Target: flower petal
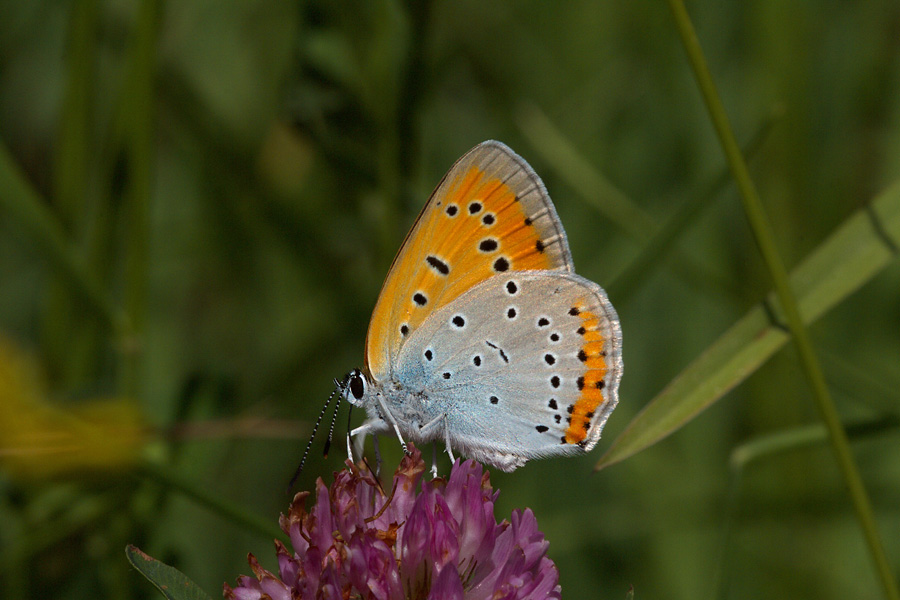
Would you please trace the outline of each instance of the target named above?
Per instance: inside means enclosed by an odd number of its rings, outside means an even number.
[[[316,483],[316,503],[308,513],[305,506],[309,492],[296,494],[288,513],[280,518],[281,527],[290,537],[293,552],[276,540],[279,577],[261,567],[251,554],[247,559],[256,578],[240,577],[235,588],[224,585],[224,596],[238,600],[290,600],[294,598],[401,600],[408,598],[443,600],[559,599],[558,571],[546,554],[548,545],[531,510],[513,511],[510,521],[496,523],[493,506],[497,496],[483,467],[474,461],[456,462],[448,478],[422,483],[425,466],[418,451],[412,445],[410,454],[404,457],[395,474],[390,494],[386,493],[368,470],[351,465],[337,474],[330,489],[320,478]]]
[[[428,600],[462,600],[464,597],[464,592],[463,585],[460,579],[459,574],[454,566],[448,565],[441,570],[435,579],[432,585],[428,596]]]

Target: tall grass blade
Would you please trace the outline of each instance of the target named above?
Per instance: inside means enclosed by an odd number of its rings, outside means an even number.
[[[659,441],[684,425],[748,377],[790,339],[781,322],[773,322],[774,292],[737,322],[665,387],[633,420],[596,464],[596,469],[601,469],[621,461]],[[805,323],[812,323],[875,276],[897,257],[900,243],[900,180],[876,197],[871,204],[857,211],[794,270],[790,278]]]

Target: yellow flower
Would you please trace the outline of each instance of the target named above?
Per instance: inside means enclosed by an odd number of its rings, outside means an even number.
[[[55,406],[48,402],[44,383],[34,359],[16,347],[7,339],[0,336],[0,467],[12,476],[24,479],[40,479],[124,469],[134,465],[150,435],[136,402],[126,398],[91,399],[66,407]]]

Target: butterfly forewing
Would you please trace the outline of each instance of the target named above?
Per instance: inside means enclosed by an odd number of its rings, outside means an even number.
[[[426,318],[484,280],[499,274],[528,270],[572,270],[572,262],[565,235],[549,197],[540,179],[523,159],[499,142],[489,141],[478,145],[455,164],[437,187],[409,233],[389,271],[371,318],[366,343],[366,365],[369,375],[376,380],[385,380],[402,347]]]

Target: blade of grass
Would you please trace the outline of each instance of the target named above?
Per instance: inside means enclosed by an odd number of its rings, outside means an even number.
[[[123,124],[129,177],[126,195],[128,201],[129,217],[126,256],[125,306],[137,337],[143,334],[146,294],[149,230],[149,209],[152,187],[155,59],[158,24],[161,10],[158,0],[143,0],[138,11],[135,33],[129,61],[129,74],[123,98]],[[122,349],[119,379],[120,393],[131,396],[137,396],[140,358],[140,343],[129,343]]]
[[[587,203],[641,244],[641,252],[606,287],[609,296],[623,302],[653,270],[664,261],[659,259],[668,253],[683,233],[689,230],[689,224],[710,205],[720,191],[730,180],[727,164],[715,179],[703,187],[701,192],[692,196],[692,200],[684,204],[661,226],[657,226],[649,215],[594,168],[539,108],[530,104],[521,104],[517,110],[517,121],[521,130],[533,147]],[[681,278],[687,281],[716,281],[716,287],[728,293],[732,291],[727,280],[681,256],[674,268]],[[756,152],[782,111],[776,109],[761,125],[748,144],[747,151],[752,154]]]
[[[83,200],[87,185],[88,143],[90,136],[90,110],[96,31],[99,4],[97,0],[86,0],[72,5],[72,11],[66,57],[66,83],[60,118],[58,148],[55,154],[54,175],[54,202],[61,220],[68,231],[72,231],[78,217],[83,211]]]
[[[791,428],[754,438],[734,449],[730,457],[731,477],[725,507],[719,543],[718,560],[714,572],[712,589],[717,590],[712,598],[724,598],[728,596],[727,584],[729,580],[725,573],[730,569],[728,558],[732,534],[741,503],[741,488],[747,468],[754,463],[769,457],[782,453],[827,443],[828,435],[826,428],[820,422],[809,425]],[[900,419],[895,414],[849,424],[846,428],[849,437],[854,440],[896,429],[900,426]]]
[[[91,134],[94,122],[91,111],[95,75],[93,67],[96,54],[99,5],[98,0],[87,0],[71,5],[65,57],[65,85],[60,113],[53,167],[53,209],[71,242],[70,249],[84,256],[81,245],[92,218],[87,196],[91,157]],[[51,370],[56,373],[62,386],[73,388],[82,387],[93,380],[103,334],[94,319],[86,319],[72,306],[78,303],[65,279],[55,276],[44,291],[43,314],[41,321],[42,353]],[[88,259],[82,262],[98,282],[102,282]]]
[[[34,243],[58,274],[68,282],[74,293],[85,303],[86,307],[112,331],[121,337],[126,335],[130,328],[125,313],[115,308],[92,276],[76,258],[60,222],[48,207],[47,203],[27,180],[6,147],[0,144],[0,209],[8,212],[22,230],[25,237]]]
[[[828,439],[828,433],[824,425],[819,422],[807,425],[788,429],[756,437],[733,449],[729,463],[732,469],[739,472],[751,464],[773,455],[825,443]],[[896,415],[886,415],[872,419],[851,423],[846,426],[847,435],[856,439],[898,429],[900,420]]]
[[[769,298],[752,309],[668,384],[632,421],[597,463],[597,469],[615,464],[657,442],[687,423],[751,374],[790,339],[783,326],[773,321],[770,307],[775,295],[770,294]],[[801,312],[805,321],[811,323],[874,277],[898,255],[897,247],[890,239],[900,239],[900,181],[897,181],[873,200],[870,206],[860,209],[801,262],[791,275],[791,283],[800,303]]]
[[[882,544],[869,497],[849,446],[848,440],[821,369],[810,337],[802,319],[799,306],[790,285],[787,272],[777,248],[773,231],[734,136],[725,110],[713,81],[691,20],[681,0],[667,0],[699,87],[737,184],[745,211],[756,242],[773,280],[778,299],[785,316],[804,371],[821,417],[827,428],[837,462],[846,483],[875,567],[887,598],[900,600],[900,593]]]
[[[637,241],[649,240],[657,228],[654,219],[593,167],[557,128],[539,108],[532,104],[522,104],[516,110],[516,120],[521,130],[532,144],[533,148],[578,191],[584,200]]]

